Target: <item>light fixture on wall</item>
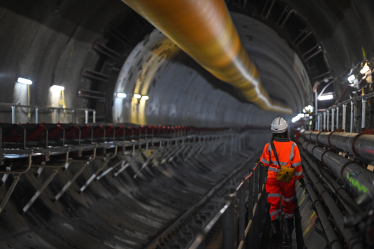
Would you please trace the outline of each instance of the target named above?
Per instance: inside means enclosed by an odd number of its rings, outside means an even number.
[[[19,76],[16,83],[26,84],[27,86],[27,96],[28,106],[32,105],[31,104],[30,90],[30,86],[32,83],[32,81],[28,79],[20,77]],[[29,107],[28,113],[28,117],[30,120],[31,116],[31,110]]]
[[[309,113],[309,114],[313,112],[314,108],[313,106],[309,105],[305,107],[304,106],[303,113]]]
[[[370,69],[366,63],[365,65],[360,71],[361,74],[364,74],[370,70]]]
[[[137,99],[140,99],[141,97],[141,95],[139,94],[134,94],[134,96],[133,97]]]
[[[348,81],[351,83],[354,83],[352,82],[356,79],[355,75],[351,75],[348,77]]]
[[[325,100],[330,100],[334,98],[334,95],[330,93],[331,94],[328,94],[322,95],[318,97],[318,100],[322,101]]]
[[[293,118],[292,119],[292,123],[294,123],[298,121],[302,118],[309,116],[309,114],[299,113],[301,114],[299,114]]]
[[[56,91],[63,91],[65,88],[63,86],[57,85],[52,85],[51,88],[51,90]]]
[[[119,92],[115,95],[119,98],[126,98],[127,95],[125,93],[121,93]]]
[[[18,78],[16,83],[21,83],[29,85],[33,84],[32,83],[32,81],[31,80],[19,77],[20,78]]]
[[[141,99],[144,100],[148,100],[150,98],[147,96],[142,96]]]

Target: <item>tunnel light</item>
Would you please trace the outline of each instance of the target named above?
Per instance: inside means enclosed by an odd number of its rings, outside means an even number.
[[[367,66],[367,64],[365,64],[365,66],[361,69],[360,73],[363,74],[364,74],[371,69]]]
[[[310,105],[309,105],[307,106],[303,109],[304,114],[305,113],[308,112],[312,113],[314,109],[314,107]]]
[[[56,91],[61,91],[65,89],[63,86],[57,85],[53,85],[52,87],[51,85],[51,90]]]
[[[148,100],[150,98],[147,96],[142,96],[141,99],[144,100]]]
[[[292,119],[292,123],[294,123],[298,121],[306,115],[302,113],[299,114],[293,118]]]
[[[322,95],[318,97],[318,100],[322,101],[325,100],[329,100],[334,98],[333,94],[325,94],[327,95]]]
[[[139,99],[143,96],[142,95],[135,93],[134,96],[134,98]]]
[[[348,80],[351,84],[355,79],[355,75],[352,75],[348,77]]]
[[[115,95],[119,98],[126,98],[127,95],[124,93],[119,93],[119,92]]]
[[[32,81],[31,80],[19,77],[17,80],[17,83],[21,83],[31,85],[32,83]]]

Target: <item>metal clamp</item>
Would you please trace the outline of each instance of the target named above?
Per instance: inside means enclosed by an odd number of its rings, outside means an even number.
[[[334,152],[334,150],[330,149],[328,150],[326,150],[326,151],[322,153],[320,161],[321,161],[324,166],[326,166],[323,160],[323,158],[325,154],[325,153],[330,152]]]
[[[330,132],[328,130],[324,129],[317,134],[317,138],[315,139],[317,139],[317,143],[320,143],[318,139],[318,135],[319,137],[320,133],[325,132]]]
[[[316,147],[321,147],[319,145],[315,145],[312,149],[311,152],[312,156],[314,156],[313,152]]]
[[[309,141],[312,141],[311,136],[314,131],[317,131],[315,130],[313,131],[311,131],[309,135]]]
[[[345,163],[342,167],[340,172],[340,176],[343,181],[344,181],[343,174],[343,172],[346,166],[350,165],[348,164],[352,164],[356,163],[353,161],[352,161]]]
[[[340,128],[335,129],[337,130],[331,132],[328,137],[328,145],[329,143],[330,147],[333,147],[330,142],[330,137],[333,133],[338,132],[344,132],[344,130]]]
[[[355,150],[354,145],[357,139],[362,135],[374,135],[373,132],[373,130],[369,129],[363,129],[361,133],[357,134],[352,141],[351,147],[352,149],[352,151],[355,156],[359,156]]]

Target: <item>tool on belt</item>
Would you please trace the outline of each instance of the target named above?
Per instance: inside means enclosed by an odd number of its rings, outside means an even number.
[[[276,180],[279,181],[287,183],[290,183],[294,175],[294,168],[284,166],[280,164],[275,147],[273,141],[271,141],[271,146],[277,161],[279,166],[279,172],[278,172]],[[271,157],[271,151],[270,153],[270,159]]]

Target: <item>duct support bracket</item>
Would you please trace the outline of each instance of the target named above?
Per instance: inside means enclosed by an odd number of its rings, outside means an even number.
[[[343,181],[344,181],[343,174],[345,167],[349,165],[349,164],[353,164],[357,162],[354,161],[352,161],[345,163],[342,167],[340,172],[340,176]]]
[[[315,145],[312,149],[311,152],[312,156],[314,156],[313,152],[316,147],[321,147],[319,145]]]
[[[328,137],[328,143],[330,146],[331,149],[333,147],[330,142],[330,138],[333,133],[338,132],[344,132],[344,130],[339,128],[335,129],[337,130],[331,132]],[[318,142],[318,137],[317,140]]]
[[[354,147],[354,145],[357,139],[362,135],[374,135],[373,130],[369,129],[364,129],[360,132],[362,133],[357,134],[352,141],[351,147],[352,149],[352,151],[355,156],[359,156],[356,151]]]
[[[320,160],[325,167],[329,167],[326,165],[325,164],[323,160],[324,155],[328,152],[334,152],[335,154],[335,151],[334,150],[330,148],[330,149],[327,150],[322,153]],[[314,156],[313,153],[312,155]]]
[[[318,135],[319,137],[320,133],[325,132],[330,132],[326,129],[324,129],[318,133],[316,139],[318,144],[320,144],[319,140],[318,139]]]

